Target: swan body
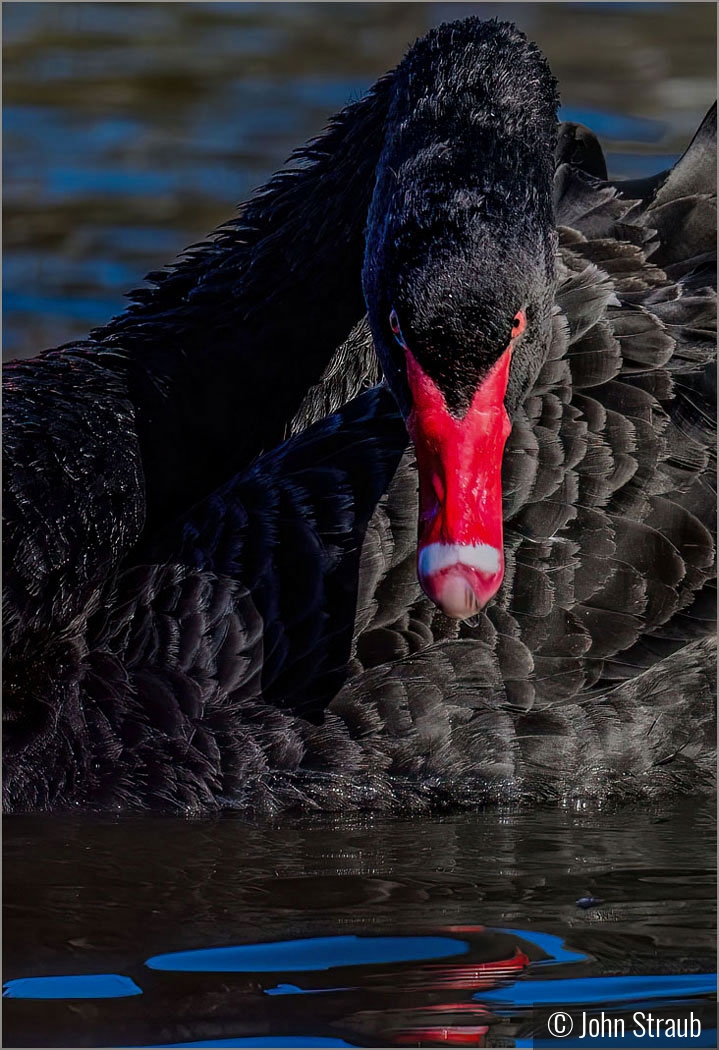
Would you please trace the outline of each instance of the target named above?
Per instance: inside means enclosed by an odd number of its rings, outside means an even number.
[[[195,812],[227,805],[265,813],[287,808],[410,810],[505,801],[634,798],[711,789],[713,765],[715,302],[715,110],[674,168],[648,180],[612,184],[594,135],[578,125],[555,126],[556,88],[541,56],[511,25],[469,19],[433,31],[361,100],[343,112],[225,226],[136,293],[128,310],[90,338],[5,368],[4,797],[5,809],[166,808]]]

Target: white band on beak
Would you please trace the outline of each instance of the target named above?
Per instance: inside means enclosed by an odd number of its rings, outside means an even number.
[[[495,575],[501,568],[501,551],[490,545],[481,543],[475,544],[450,544],[434,542],[421,549],[418,561],[418,571],[420,576],[429,577],[458,563],[490,575]]]

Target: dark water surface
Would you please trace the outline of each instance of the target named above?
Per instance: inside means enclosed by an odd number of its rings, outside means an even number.
[[[13,817],[5,821],[4,1046],[275,1045],[438,1045],[513,1046],[543,1045],[550,1012],[571,1005],[581,1026],[581,1003],[617,1022],[640,1010],[701,1020],[701,1037],[550,1042],[557,1046],[716,1046],[714,1009],[706,997],[714,967],[714,815],[706,805],[685,802],[654,807],[513,813],[496,811],[421,821],[308,820],[261,828],[230,816],[217,820]],[[664,168],[683,149],[715,93],[716,10],[714,4],[60,4],[4,3],[4,354],[21,357],[85,333],[122,308],[122,293],[217,224],[329,116],[394,64],[414,37],[446,18],[474,12],[513,18],[543,47],[561,84],[565,116],[589,122],[603,137],[612,173],[630,176]]]
[[[232,816],[206,821],[161,818],[11,817],[5,821],[5,961],[4,1046],[293,1045],[289,1040],[305,1037],[305,1045],[429,1045],[532,1046],[531,1035],[547,1036],[546,1018],[563,1007],[581,1024],[582,1005],[595,1017],[631,1018],[636,1009],[678,1019],[693,1013],[703,1026],[700,1039],[629,1041],[630,1046],[716,1046],[715,1005],[709,1001],[715,959],[714,808],[687,801],[674,804],[599,810],[490,811],[414,821],[368,819],[283,821],[279,826],[254,826]],[[28,979],[76,975],[74,986]]]

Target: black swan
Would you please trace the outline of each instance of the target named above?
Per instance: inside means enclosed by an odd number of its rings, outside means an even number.
[[[127,311],[88,338],[5,368],[4,405],[5,496],[4,799],[5,809],[166,807],[192,812],[230,805],[267,813],[290,807],[422,811],[432,806],[610,797],[621,799],[705,790],[712,783],[714,566],[715,109],[673,169],[647,180],[613,185],[593,133],[578,125],[556,125],[556,85],[540,52],[511,24],[468,19],[433,30],[361,100],[344,110],[226,225],[136,292]]]

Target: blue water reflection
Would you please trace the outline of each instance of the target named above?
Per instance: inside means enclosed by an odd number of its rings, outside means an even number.
[[[654,1050],[667,1050],[671,1047],[680,1048],[694,1047],[703,1048],[717,1048],[717,1028],[707,1028],[699,1035],[689,1040],[661,1039],[646,1035],[634,1035],[628,1032],[625,1036],[587,1037],[581,1040],[581,1045],[596,1050],[603,1048],[607,1050],[624,1050],[624,1048],[654,1048]],[[514,1046],[539,1050],[546,1048],[569,1050],[567,1040],[557,1039],[516,1039]],[[240,1045],[235,1043],[230,1045]]]
[[[261,1037],[228,1039],[166,1044],[157,1044],[158,1049],[171,1047],[176,1048],[212,1047],[285,1048],[295,1047],[326,1048],[354,1047],[358,1045],[339,1039],[324,1038],[317,1036],[277,1036],[275,1037]]]
[[[545,965],[550,963],[581,962],[588,961],[586,955],[567,948],[563,939],[557,936],[537,931],[525,931],[518,929],[506,929],[501,932],[511,935],[515,935],[519,938],[534,944],[541,948],[547,955],[548,959],[537,961],[535,965]]]
[[[65,1000],[123,998],[142,994],[142,990],[131,978],[116,974],[86,974],[82,975],[54,976],[22,978],[7,981],[3,987],[2,998],[45,1000],[56,999]]]
[[[521,1029],[533,1016],[538,1038],[516,1035],[514,1046],[567,1046],[561,1040],[542,1037],[549,1009],[575,1010],[575,1017],[621,1026],[622,1039],[588,1033],[581,1041],[585,1046],[679,1046],[685,1043],[658,1035],[636,1034],[623,1018],[658,1009],[663,1017],[691,1018],[699,1028],[687,1045],[709,1047],[716,1031],[693,1016],[717,990],[715,973],[628,976],[593,976],[591,957],[567,947],[559,936],[532,930],[473,927],[466,941],[450,935],[448,930],[425,936],[376,937],[349,935],[246,944],[157,955],[145,961],[147,969],[170,981],[173,974],[217,975],[244,974],[261,983],[261,974],[284,972],[314,974],[351,968],[351,983],[316,987],[285,983],[256,989],[268,997],[319,995],[327,1018],[327,1004],[361,1002],[364,1014],[375,996],[386,1000],[386,1045],[483,1045],[494,1024],[508,1023]],[[7,998],[61,1000],[116,998],[141,995],[144,989],[132,979],[115,973],[26,978],[7,981],[3,995]],[[364,1044],[325,1034],[300,1034],[282,1030],[282,1015],[275,1016],[276,1033],[241,1034],[243,1023],[237,1020],[238,1035],[213,1039],[152,1044],[159,1047],[346,1047]],[[423,975],[423,998],[410,1007],[405,999],[419,968]],[[548,980],[547,969],[559,969],[560,975]],[[536,956],[533,960],[521,949],[523,945]],[[399,1010],[392,999],[406,1002]],[[572,966],[572,976],[560,976]]]
[[[493,1005],[506,1004],[508,1009],[521,1006],[588,1004],[644,1003],[656,999],[666,1000],[715,994],[717,990],[717,974],[676,974],[676,975],[636,977],[630,976],[585,978],[568,980],[556,979],[549,981],[528,980],[514,983],[501,989],[476,994],[475,998]]]
[[[316,971],[339,967],[438,959],[469,952],[469,944],[460,940],[444,937],[359,937],[352,935],[208,949],[154,956],[145,962],[149,969],[194,972],[265,972]]]

